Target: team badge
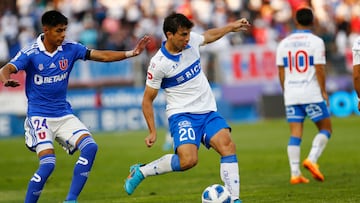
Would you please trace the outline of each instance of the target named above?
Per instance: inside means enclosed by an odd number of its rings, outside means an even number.
[[[62,59],[60,60],[59,61],[59,65],[61,70],[66,70],[68,66],[68,59]]]

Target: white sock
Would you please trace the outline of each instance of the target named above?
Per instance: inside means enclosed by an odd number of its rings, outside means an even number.
[[[318,133],[313,140],[312,145],[312,147],[308,156],[308,158],[311,162],[316,163],[317,163],[318,158],[320,157],[324,149],[325,148],[328,141],[328,137],[324,134],[322,133]]]
[[[173,154],[166,154],[160,158],[149,163],[141,167],[140,166],[140,170],[144,176],[144,177],[158,175],[174,171],[173,170],[171,165],[172,157],[175,155]]]
[[[238,165],[237,161],[235,164],[235,162],[233,163],[221,163],[220,166],[220,174],[221,178],[224,183],[225,186],[230,192],[233,200],[238,199],[239,199],[240,191],[240,178]]]
[[[288,145],[287,148],[288,157],[290,166],[291,174],[291,176],[297,176],[301,175],[300,166],[300,146],[294,145]]]

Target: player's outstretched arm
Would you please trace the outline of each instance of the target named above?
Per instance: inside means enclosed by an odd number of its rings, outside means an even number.
[[[119,61],[127,58],[132,57],[139,55],[143,51],[150,40],[150,37],[146,35],[147,36],[142,37],[136,45],[134,49],[129,51],[122,51],[102,50],[91,50],[89,59],[95,61],[106,62]]]
[[[248,30],[251,25],[250,24],[246,18],[242,18],[240,19],[229,23],[223,27],[210,29],[206,31],[203,33],[205,40],[204,39],[204,44],[211,43],[219,39],[225,35],[230,32],[235,32],[244,31]]]
[[[0,80],[4,85],[6,87],[15,87],[20,86],[20,84],[17,80],[11,79],[10,75],[17,72],[17,70],[14,66],[10,64],[5,64],[0,70]]]

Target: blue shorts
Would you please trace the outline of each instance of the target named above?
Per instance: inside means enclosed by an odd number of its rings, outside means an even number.
[[[325,103],[326,102],[320,102],[318,103],[305,104],[297,105],[292,105],[286,106],[286,113],[287,121],[290,122],[304,122],[305,117],[308,116],[313,122],[317,122],[326,118],[330,117],[330,115],[327,107]]]
[[[183,113],[172,115],[169,119],[169,128],[174,141],[174,147],[175,151],[180,145],[187,144],[195,144],[199,149],[200,142],[204,144],[207,148],[210,148],[210,139],[219,131],[224,128],[231,129],[225,120],[219,113],[215,112],[208,112],[210,113],[200,114]]]

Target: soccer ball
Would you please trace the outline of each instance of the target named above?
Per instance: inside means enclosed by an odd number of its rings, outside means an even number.
[[[203,191],[202,196],[202,203],[231,203],[231,196],[229,191],[223,186],[219,184],[214,184],[209,186]]]

